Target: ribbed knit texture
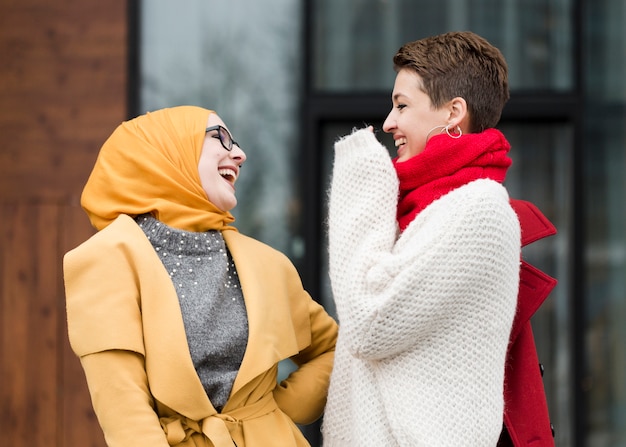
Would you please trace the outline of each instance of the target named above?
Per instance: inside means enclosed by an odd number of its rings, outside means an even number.
[[[399,237],[396,220],[398,179],[387,151],[368,130],[359,130],[337,142],[329,203],[329,271],[340,327],[330,391],[323,424],[324,447],[367,446],[433,446],[495,446],[502,427],[504,361],[517,298],[520,252],[520,228],[504,188],[496,180],[480,179],[455,189],[427,206]]]
[[[246,349],[248,336],[248,323],[245,305],[237,273],[220,231],[192,232],[170,227],[148,215],[138,216],[137,221],[159,255],[173,282],[179,298],[187,340],[194,366],[213,406],[220,412],[228,399]]]

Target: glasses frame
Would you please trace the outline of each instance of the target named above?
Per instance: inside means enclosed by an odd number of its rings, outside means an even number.
[[[206,128],[205,133],[218,130],[218,138],[221,144],[224,149],[230,152],[235,144],[240,148],[242,147],[232,138],[232,136],[230,133],[224,126],[219,125],[215,125]],[[224,135],[225,133],[231,145],[227,145],[224,139],[225,137]]]

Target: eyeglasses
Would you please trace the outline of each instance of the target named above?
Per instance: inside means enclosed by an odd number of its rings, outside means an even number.
[[[206,128],[206,133],[213,131],[217,131],[217,135],[223,148],[228,151],[231,151],[234,145],[236,145],[241,148],[241,146],[235,141],[233,139],[231,135],[226,128],[220,125],[217,125]]]

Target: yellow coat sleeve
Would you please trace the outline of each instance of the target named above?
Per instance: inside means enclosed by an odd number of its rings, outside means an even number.
[[[94,409],[109,447],[126,447],[142,445],[154,447],[169,447],[165,434],[159,422],[159,418],[153,408],[155,404],[149,392],[143,356],[134,352],[117,350],[109,350],[81,357],[81,363],[85,372]]]
[[[331,319],[320,305],[311,300],[309,304],[311,326],[311,345],[291,358],[298,367],[274,391],[275,398],[280,408],[298,424],[310,424],[320,417],[325,405],[334,358],[334,352],[337,333],[335,321]]]

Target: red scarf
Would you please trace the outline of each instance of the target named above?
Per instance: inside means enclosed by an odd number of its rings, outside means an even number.
[[[480,133],[464,135],[457,139],[451,138],[447,134],[435,135],[428,142],[423,152],[404,162],[399,162],[394,158],[393,163],[399,179],[400,186],[397,219],[402,232],[416,216],[420,212],[431,203],[449,192],[474,180],[488,178],[503,183],[511,160],[507,155],[510,145],[501,132],[495,129],[488,129]]]

